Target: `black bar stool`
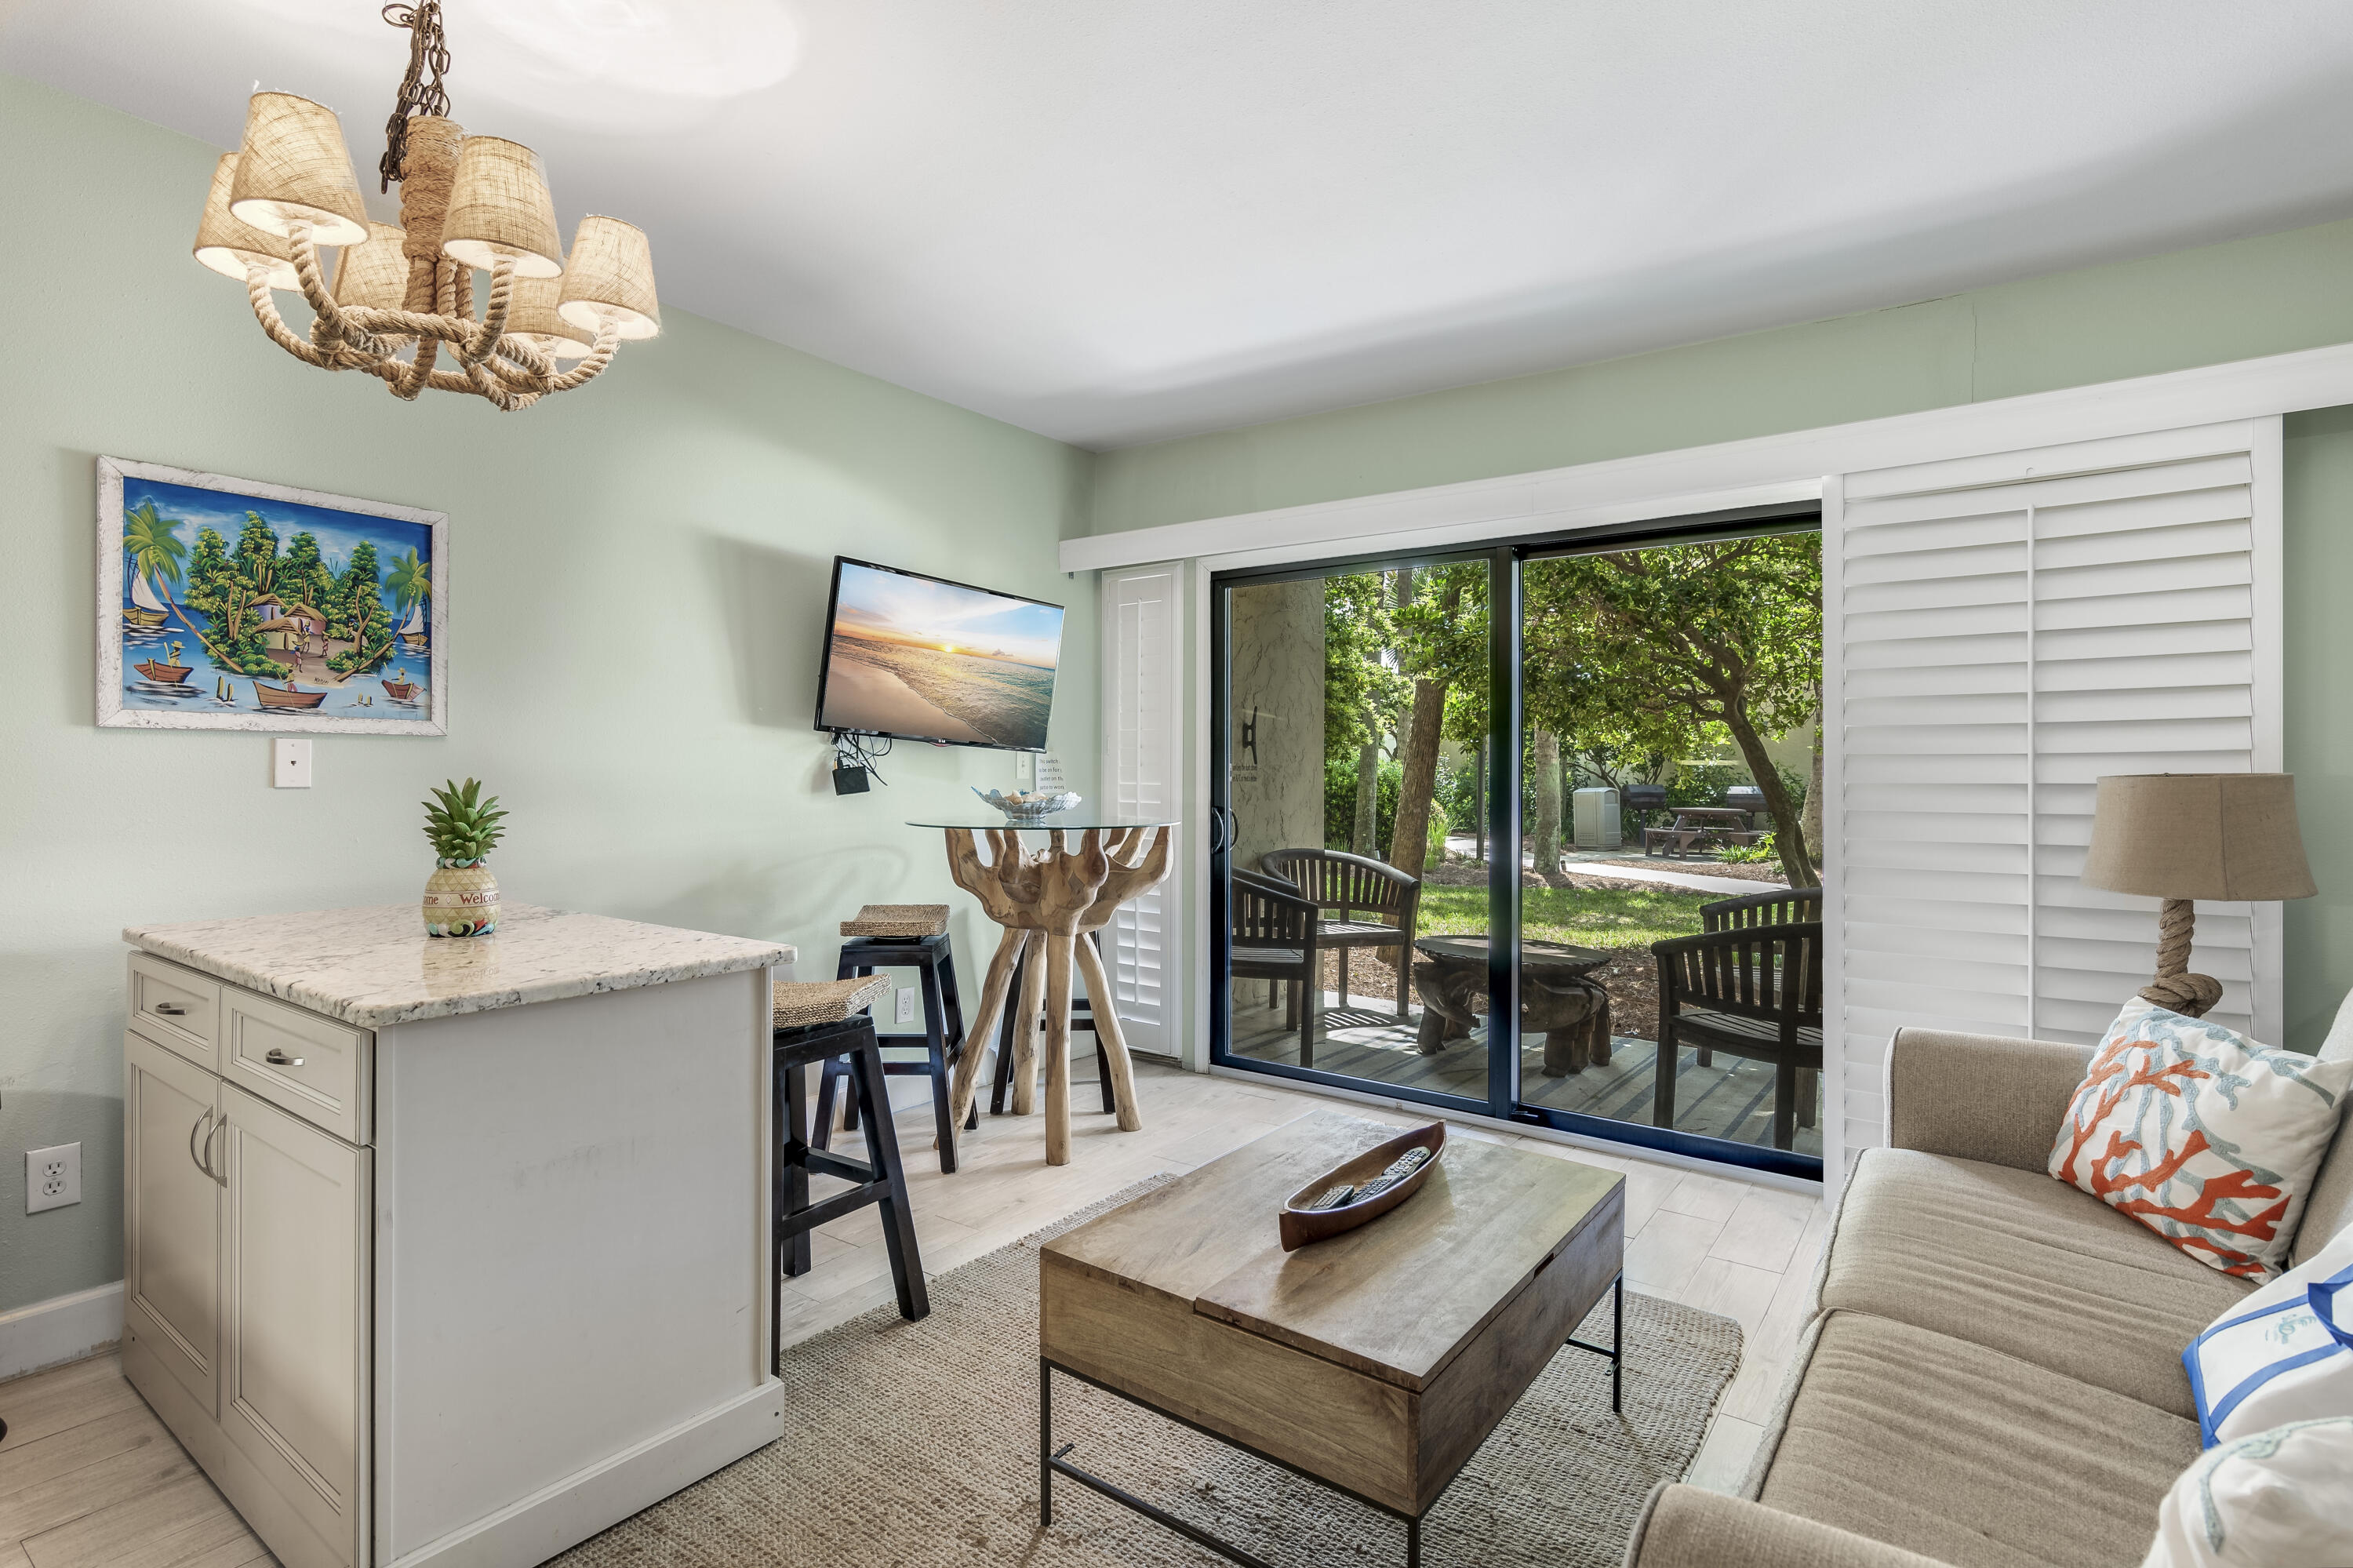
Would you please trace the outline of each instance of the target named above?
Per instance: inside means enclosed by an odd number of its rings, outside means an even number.
[[[772,1256],[771,1366],[781,1352],[782,1277],[805,1274],[811,1268],[810,1231],[871,1203],[879,1204],[900,1311],[910,1321],[928,1315],[928,1298],[878,1042],[865,1009],[886,987],[879,978],[806,983],[780,982],[774,987],[772,1066],[776,1144],[772,1185],[774,1224]],[[846,1058],[856,1103],[863,1118],[870,1159],[861,1164],[810,1143],[806,1067]],[[812,1203],[808,1178],[813,1171],[854,1182],[849,1189]]]
[[[950,938],[945,930],[948,906],[866,906],[856,918],[841,922],[842,942],[837,979],[862,977],[888,968],[913,968],[919,971],[925,1025],[923,1033],[876,1033],[881,1046],[923,1044],[926,1053],[923,1061],[883,1061],[885,1075],[923,1075],[931,1078],[941,1171],[948,1174],[956,1171],[955,1133],[951,1125],[949,1067],[963,1052],[965,1027]],[[828,1063],[819,1085],[813,1139],[818,1148],[828,1147],[838,1082],[850,1077],[850,1065],[846,1058]],[[858,1128],[858,1112],[854,1099],[844,1119],[845,1131]],[[965,1126],[977,1128],[976,1107]]]
[[[997,1053],[990,1105],[991,1116],[1006,1115],[1007,1099],[1012,1077],[1014,1025],[1029,950],[1025,948],[1022,958],[1018,960],[1009,982],[997,1042]],[[1105,1048],[1093,1019],[1092,998],[1073,993],[1071,1006],[1070,1030],[1084,1030],[1095,1035],[1097,1068],[1103,1113],[1116,1114],[1115,1097]],[[1087,933],[1082,938],[1096,945],[1100,956],[1100,941],[1094,933]],[[1040,1049],[1043,1045],[1044,1034],[1042,1029],[1036,1034]],[[976,1125],[976,1116],[966,1125]]]

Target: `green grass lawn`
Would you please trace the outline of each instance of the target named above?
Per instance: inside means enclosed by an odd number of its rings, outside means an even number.
[[[1700,906],[1723,895],[1661,887],[1636,891],[1524,887],[1521,919],[1524,938],[1598,948],[1644,948],[1656,940],[1696,933],[1701,929]],[[1424,885],[1419,904],[1419,933],[1425,935],[1484,933],[1489,926],[1486,888]]]

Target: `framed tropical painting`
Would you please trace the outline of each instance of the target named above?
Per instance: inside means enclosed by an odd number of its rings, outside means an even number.
[[[103,456],[98,459],[97,704],[100,726],[431,736],[446,735],[447,514]]]

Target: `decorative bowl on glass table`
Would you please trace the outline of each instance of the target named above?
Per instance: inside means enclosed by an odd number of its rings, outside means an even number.
[[[973,792],[983,800],[1005,814],[1010,821],[1029,821],[1071,810],[1081,803],[1082,796],[1072,791],[1046,792],[1039,791],[1005,795],[997,790],[982,791],[975,787]]]

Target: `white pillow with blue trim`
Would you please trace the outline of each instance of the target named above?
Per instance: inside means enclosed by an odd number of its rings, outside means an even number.
[[[2348,1228],[2303,1264],[2253,1292],[2196,1338],[2183,1354],[2207,1447],[2290,1423],[2332,1416],[2353,1416],[2353,1228]]]
[[[2236,1439],[2200,1456],[2179,1478],[2161,1503],[2158,1529],[2141,1568],[2341,1568],[2353,1563],[2353,1415],[2289,1425]]]

